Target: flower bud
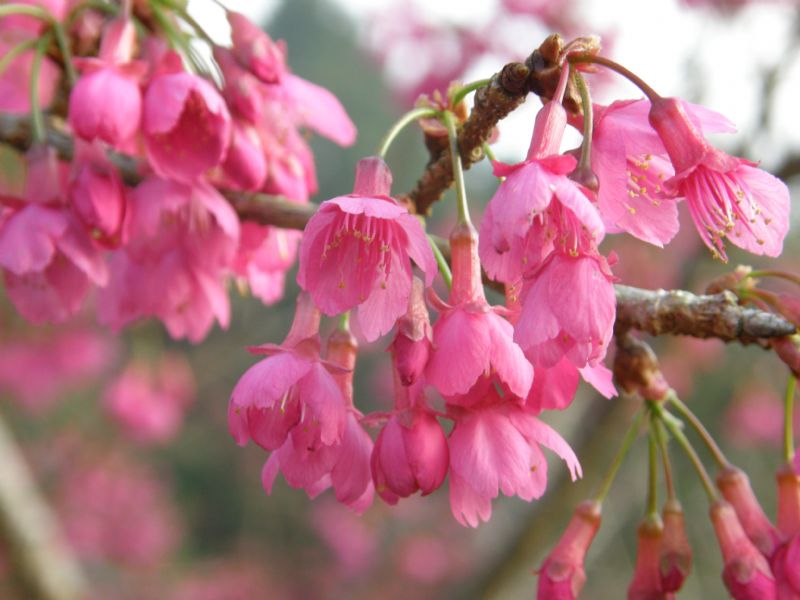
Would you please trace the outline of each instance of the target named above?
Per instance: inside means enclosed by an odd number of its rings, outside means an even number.
[[[392,343],[391,348],[394,364],[401,382],[405,386],[413,385],[424,371],[430,355],[432,343],[431,338],[431,328],[428,311],[424,299],[424,285],[422,281],[415,277],[413,281],[409,302],[408,312],[397,321],[397,333]]]
[[[678,592],[691,571],[692,557],[692,552],[687,539],[683,512],[679,502],[675,500],[669,500],[664,506],[662,513],[664,528],[664,534],[660,552],[660,570],[662,587],[665,592]]]
[[[732,505],[720,500],[712,506],[710,514],[722,553],[724,562],[722,577],[726,587],[735,600],[763,600],[776,599],[776,585],[767,561],[748,538]]]
[[[753,491],[747,476],[743,471],[735,467],[727,467],[721,471],[717,478],[717,486],[724,497],[734,508],[739,521],[747,536],[763,555],[769,557],[774,551],[778,541],[778,534],[774,527],[766,516]]]
[[[788,537],[800,535],[800,472],[788,465],[779,471],[777,475],[778,489],[778,510],[777,521],[778,529],[782,535]]]
[[[637,558],[632,580],[629,586],[627,596],[628,600],[652,600],[665,598],[662,586],[662,580],[659,562],[664,533],[664,527],[660,518],[657,514],[645,519],[640,525],[637,532],[638,541]]]
[[[594,501],[585,501],[577,507],[570,522],[558,543],[545,560],[539,571],[537,600],[574,600],[579,596],[586,579],[583,565],[586,553],[600,525],[601,517],[600,504]]]

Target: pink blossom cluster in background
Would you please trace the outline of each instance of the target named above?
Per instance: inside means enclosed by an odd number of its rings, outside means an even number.
[[[240,14],[228,12],[233,35],[232,48],[213,47],[224,82],[222,89],[196,72],[204,66],[196,61],[191,70],[160,36],[138,34],[128,14],[97,24],[95,11],[82,10],[73,25],[87,47],[99,42],[98,55],[74,57],[78,78],[70,93],[67,121],[76,143],[73,160],[64,163],[41,138],[26,155],[27,178],[22,195],[7,193],[0,197],[0,264],[8,296],[26,320],[36,323],[64,321],[78,312],[94,289],[99,322],[117,330],[146,316],[161,319],[174,339],[203,340],[215,321],[225,328],[231,318],[226,282],[233,278],[268,304],[282,298],[285,273],[294,262],[299,234],[240,220],[221,190],[264,191],[304,204],[317,189],[313,157],[301,130],[312,129],[344,146],[354,142],[356,129],[332,93],[291,73],[287,65],[285,45],[275,42]],[[33,51],[22,52],[0,77],[0,111],[29,113]],[[31,17],[0,18],[0,36],[5,44],[24,43],[39,34],[41,22]],[[36,111],[51,105],[54,89],[67,74],[45,56],[39,71],[40,104]],[[107,155],[113,149],[130,156],[128,170],[121,172]],[[69,10],[64,2],[42,4],[59,20]],[[133,187],[124,182],[133,172],[144,179]]]

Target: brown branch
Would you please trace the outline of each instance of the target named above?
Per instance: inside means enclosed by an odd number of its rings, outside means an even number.
[[[615,327],[618,337],[628,329],[634,329],[654,335],[685,335],[700,338],[715,338],[726,342],[737,341],[744,344],[758,344],[764,346],[768,338],[782,337],[796,333],[796,327],[778,315],[760,310],[739,305],[736,296],[730,291],[712,295],[696,295],[684,290],[646,290],[617,284],[617,318]]]

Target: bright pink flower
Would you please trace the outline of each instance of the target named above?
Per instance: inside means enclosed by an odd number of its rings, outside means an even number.
[[[395,397],[396,409],[379,434],[374,447],[371,460],[371,470],[377,492],[388,504],[395,504],[399,497],[406,497],[420,490],[423,496],[431,493],[441,485],[447,473],[449,459],[447,441],[444,432],[435,415],[425,405],[422,382],[412,386],[396,385]]]
[[[776,584],[766,559],[747,537],[732,506],[726,502],[720,500],[711,507],[711,517],[723,556],[724,566],[722,575],[726,588],[736,600],[777,600]]]
[[[637,533],[638,543],[634,573],[628,588],[627,595],[628,600],[650,600],[656,598],[663,600],[673,600],[675,596],[672,592],[665,593],[663,589],[660,568],[660,553],[663,537],[663,524],[656,514],[653,519],[646,519],[639,527]]]
[[[749,479],[743,471],[735,467],[728,467],[720,472],[717,477],[717,486],[725,499],[735,511],[738,521],[749,539],[762,554],[768,557],[772,555],[779,541],[779,536],[777,531],[765,514],[751,487]]]
[[[650,122],[660,137],[674,166],[676,175],[666,183],[668,189],[685,198],[700,236],[715,256],[727,261],[723,241],[726,237],[734,244],[750,252],[761,255],[776,256],[781,253],[784,238],[788,230],[790,201],[787,186],[775,177],[755,167],[754,163],[728,155],[712,146],[689,118],[682,102],[674,98],[660,98],[653,103],[649,117]]]
[[[163,177],[186,182],[193,181],[209,169],[221,163],[225,157],[231,139],[231,118],[224,101],[212,84],[197,76],[184,72],[161,74],[149,83],[144,98],[142,127],[148,160],[156,172]]]
[[[61,322],[78,312],[92,284],[105,285],[108,280],[108,270],[104,258],[94,246],[75,219],[66,211],[37,204],[28,204],[19,209],[0,213],[0,265],[3,269],[7,294],[22,315],[32,323]]]
[[[579,368],[597,365],[604,357],[612,334],[616,310],[616,300],[612,277],[606,259],[599,255],[584,255],[572,256],[555,251],[546,261],[523,290],[523,309],[514,331],[514,338],[535,366],[553,367],[564,357]]]
[[[294,464],[290,459],[293,441],[286,438],[294,428],[305,429],[306,451],[322,446],[330,447],[341,441],[347,427],[347,408],[343,394],[329,370],[333,367],[320,360],[318,339],[319,314],[305,294],[298,296],[297,310],[291,330],[281,347],[270,344],[252,349],[257,353],[268,356],[243,374],[232,393],[228,410],[229,431],[240,446],[251,439],[266,450],[275,450],[286,444],[282,463],[291,469]]]
[[[389,331],[397,319],[407,311],[412,285],[411,259],[426,272],[426,285],[430,285],[436,272],[436,263],[424,232],[418,220],[390,197],[391,174],[382,159],[374,157],[359,161],[353,194],[325,201],[306,226],[300,249],[300,266],[297,278],[301,287],[310,292],[320,310],[327,315],[335,315],[356,308],[358,324],[366,339],[372,341]]]
[[[569,524],[556,546],[550,553],[539,570],[537,600],[576,600],[580,594],[586,579],[583,563],[588,549],[600,525],[601,515],[599,502],[587,501],[577,507]]]
[[[211,186],[201,181],[191,186],[151,177],[143,182],[131,193],[126,227],[129,243],[113,256],[111,282],[101,293],[98,308],[100,322],[118,329],[143,316],[156,316],[164,322],[173,338],[186,337],[196,342],[204,338],[216,319],[225,328],[229,320],[230,308],[224,278],[236,252],[240,230],[238,218],[229,203]]]
[[[481,226],[481,259],[490,277],[508,283],[517,282],[525,273],[537,268],[554,248],[559,247],[568,252],[586,252],[600,241],[604,234],[604,227],[597,209],[581,187],[566,176],[577,165],[574,158],[557,154],[566,123],[566,112],[559,102],[550,102],[538,113],[527,159],[522,163],[512,166],[495,163],[495,174],[505,178],[487,207]]]
[[[539,446],[543,445],[554,451],[567,463],[573,480],[581,475],[581,468],[572,449],[555,431],[530,413],[512,403],[505,402],[490,385],[484,400],[468,409],[454,411],[455,426],[450,435],[450,494],[451,510],[459,523],[476,527],[480,520],[487,521],[491,515],[491,500],[501,492],[508,496],[516,495],[527,501],[540,497],[545,491],[547,480],[547,462]]]
[[[140,363],[132,362],[126,368],[105,390],[103,402],[107,411],[122,427],[128,436],[141,443],[163,443],[175,437],[181,427],[186,409],[193,399],[194,387],[191,369],[184,359],[177,355],[163,357],[159,364],[150,366]]]
[[[122,227],[127,205],[126,190],[115,167],[111,164],[99,148],[79,143],[69,189],[69,199],[74,212],[92,238],[100,244],[108,248],[113,248],[122,243]]]
[[[247,286],[252,294],[269,306],[283,298],[286,274],[295,262],[298,244],[302,234],[298,231],[282,229],[271,226],[264,226],[253,222],[246,221],[242,223],[240,243],[232,269],[241,284]]]
[[[477,234],[470,226],[457,226],[450,238],[452,255],[453,277],[448,303],[438,302],[437,308],[441,314],[434,326],[434,346],[426,371],[427,380],[444,396],[466,394],[483,375],[486,381],[493,372],[507,391],[517,398],[524,399],[529,392],[533,378],[533,369],[513,339],[513,326],[499,314],[503,309],[490,307],[484,295],[477,249],[478,243]]]
[[[328,442],[317,433],[320,425],[324,427],[324,416],[314,415],[314,421],[292,429],[285,443],[269,457],[262,470],[262,485],[270,493],[279,469],[291,487],[304,488],[311,499],[329,487],[334,489],[336,499],[360,514],[371,505],[374,493],[369,464],[373,446],[372,440],[359,422],[360,414],[354,409],[352,399],[353,390],[352,381],[357,349],[355,338],[348,331],[335,331],[328,341],[328,359],[341,370],[333,375],[346,407],[345,427],[339,439]]]

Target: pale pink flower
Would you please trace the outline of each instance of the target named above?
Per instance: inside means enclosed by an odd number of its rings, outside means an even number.
[[[241,227],[240,244],[231,269],[240,282],[248,287],[252,294],[269,306],[283,298],[287,271],[293,266],[297,255],[298,244],[302,235],[300,231],[281,229],[276,227],[261,225],[253,222],[245,221]]]
[[[477,249],[478,243],[477,234],[471,226],[457,226],[450,238],[452,255],[453,277],[448,303],[437,301],[437,309],[441,314],[434,326],[434,346],[426,370],[427,379],[444,397],[465,394],[483,377],[486,381],[493,372],[507,391],[517,398],[524,399],[529,392],[533,378],[533,369],[513,339],[513,326],[498,313],[505,312],[503,308],[490,307],[484,295]]]
[[[584,560],[589,547],[600,525],[601,517],[599,502],[585,501],[577,507],[567,527],[556,546],[549,554],[540,568],[537,592],[537,600],[577,600],[585,582]]]
[[[327,315],[336,315],[355,308],[360,331],[371,342],[389,331],[397,319],[407,311],[412,285],[411,259],[426,272],[426,285],[430,285],[436,272],[436,263],[423,229],[418,220],[390,197],[391,174],[382,159],[375,157],[361,160],[357,167],[353,194],[325,201],[306,226],[300,249],[300,266],[297,278],[301,287],[310,292],[320,310]]]
[[[666,183],[670,191],[685,198],[700,236],[715,256],[727,261],[723,241],[725,237],[734,244],[754,254],[776,256],[781,253],[784,238],[788,230],[790,202],[788,189],[784,183],[768,173],[755,167],[755,163],[728,155],[712,146],[690,119],[682,101],[674,98],[658,98],[653,103],[649,117],[650,123],[659,135],[673,164],[676,175]]]
[[[723,501],[718,501],[711,507],[711,518],[723,556],[724,566],[722,576],[726,587],[735,600],[778,600],[775,580],[766,559],[748,538],[737,517],[737,513],[731,505]]]
[[[572,449],[555,431],[530,413],[512,403],[502,401],[494,387],[490,386],[483,401],[467,409],[453,411],[455,426],[450,435],[450,499],[452,513],[460,524],[476,527],[481,520],[487,521],[491,515],[491,500],[501,492],[508,496],[516,495],[527,501],[540,497],[545,491],[547,480],[547,461],[539,446],[549,447],[566,462],[573,480],[581,475],[581,468]]]
[[[597,365],[604,357],[613,332],[613,326],[616,314],[616,299],[611,272],[606,259],[598,254],[573,256],[554,251],[523,289],[523,306],[521,315],[514,329],[514,339],[523,349],[535,366],[554,367],[564,356],[578,368]]]
[[[213,85],[198,76],[183,72],[160,74],[149,83],[144,96],[142,128],[148,160],[155,171],[163,177],[191,183],[209,169],[221,163],[225,157],[231,139],[231,118],[225,102]]]
[[[148,365],[137,362],[130,363],[120,375],[111,382],[104,392],[103,401],[106,409],[113,419],[118,422],[128,436],[140,443],[163,443],[175,437],[181,427],[185,413],[194,396],[194,384],[191,370],[186,360],[177,355],[168,355],[161,358],[157,365]]]

